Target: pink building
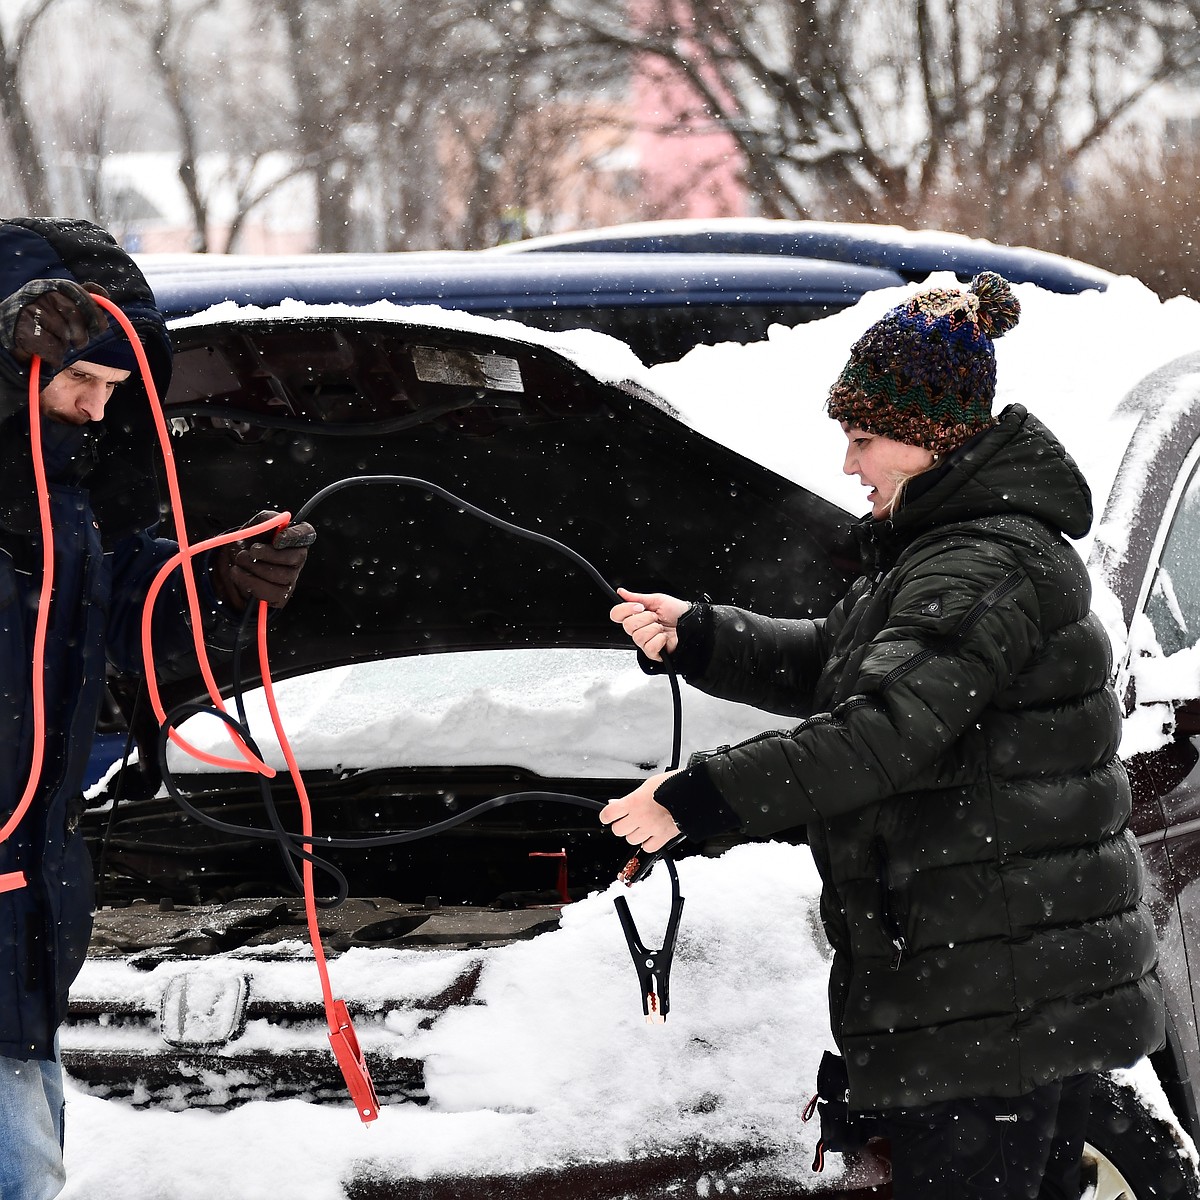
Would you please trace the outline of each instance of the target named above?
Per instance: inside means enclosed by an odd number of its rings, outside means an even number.
[[[661,63],[643,60],[642,66],[632,79],[633,141],[642,180],[640,203],[641,215],[650,218],[697,218],[747,215],[747,192],[742,175],[743,159],[733,136],[716,126],[687,81]]]

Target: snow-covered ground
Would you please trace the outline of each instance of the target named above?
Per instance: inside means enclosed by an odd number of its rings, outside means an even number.
[[[691,1141],[756,1145],[779,1152],[780,1169],[806,1176],[816,1134],[798,1118],[829,1037],[824,999],[826,962],[813,911],[818,884],[804,849],[773,844],[739,847],[718,860],[688,859],[679,868],[687,904],[672,986],[673,1012],[665,1025],[644,1025],[631,964],[613,911],[611,890],[566,908],[559,931],[488,954],[477,1005],[455,1010],[405,1047],[427,1063],[429,1106],[391,1105],[366,1129],[347,1107],[259,1102],[226,1113],[148,1111],[68,1092],[68,1197],[78,1200],[209,1200],[215,1196],[334,1200],[343,1195],[341,1181],[360,1168],[415,1179],[455,1172],[503,1174],[556,1164],[654,1154]],[[434,687],[419,661],[390,676],[334,672],[308,687],[279,691],[294,743],[318,765],[368,766],[385,746],[389,760],[411,730],[409,753],[437,763],[467,727],[478,735],[473,761],[495,761],[495,747],[521,747],[522,764],[556,773],[606,774],[663,759],[667,708],[661,680],[647,680],[621,658],[594,655],[560,658],[553,678],[532,678],[518,656],[495,678],[467,663],[472,687],[451,697]],[[865,508],[860,488],[840,473],[844,441],[822,410],[823,399],[856,337],[905,293],[875,292],[843,314],[792,330],[778,329],[756,346],[699,347],[679,363],[641,369],[625,349],[594,334],[546,335],[457,313],[447,321],[557,345],[608,378],[633,377],[658,391],[696,428],[857,512]],[[999,406],[1020,400],[1056,430],[1092,481],[1100,512],[1128,433],[1110,419],[1121,397],[1149,371],[1200,346],[1200,305],[1183,299],[1163,303],[1137,282],[1121,278],[1108,292],[1065,297],[1018,286],[1025,315],[999,343]],[[759,727],[757,715],[692,696],[688,700],[689,741],[699,744],[727,741]],[[358,685],[391,697],[376,726],[327,724],[319,700],[337,693],[341,713]],[[631,895],[646,940],[664,927],[666,882],[659,871]],[[376,961],[349,954],[331,964],[335,990],[352,990],[358,972],[378,971]],[[1098,595],[1120,654],[1128,639],[1098,578]],[[1143,1069],[1134,1076],[1150,1096],[1156,1087]]]

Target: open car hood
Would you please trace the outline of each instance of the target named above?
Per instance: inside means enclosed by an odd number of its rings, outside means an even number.
[[[837,553],[850,524],[842,510],[684,426],[661,399],[614,377],[628,350],[588,334],[597,370],[576,362],[579,341],[456,314],[303,309],[260,313],[223,308],[175,327],[176,368],[165,406],[192,541],[242,524],[262,507],[295,511],[327,484],[379,474],[417,476],[503,518],[566,544],[614,584],[714,597],[785,615],[824,614],[845,584]],[[649,750],[615,723],[620,761],[588,761],[572,716],[534,701],[529,720],[565,751],[549,765],[502,720],[500,738],[489,742],[481,720],[449,721],[465,761],[436,762],[419,719],[375,727],[342,718],[335,753],[370,744],[372,761],[311,762],[315,746],[300,747],[319,856],[347,880],[349,901],[320,909],[320,936],[333,956],[381,1097],[426,1099],[425,1063],[406,1034],[476,1004],[483,952],[557,927],[560,907],[610,883],[628,854],[597,821],[595,809],[650,770],[666,739],[651,729]],[[80,823],[99,865],[100,905],[89,961],[73,989],[63,1062],[93,1094],[155,1104],[222,1107],[268,1096],[340,1100],[345,1089],[329,1051],[321,998],[306,945],[307,917],[271,836],[257,776],[176,772],[192,804],[227,827],[184,819],[153,773],[123,772]],[[352,663],[361,677],[380,659],[388,679],[367,698],[406,692],[392,668],[440,668],[490,699],[484,666],[529,654],[412,656],[455,651],[533,648],[539,678],[556,654],[629,659],[627,638],[607,619],[611,599],[590,575],[547,546],[518,540],[417,489],[379,483],[341,489],[311,514],[319,534],[295,597],[271,624],[271,669],[279,679]],[[302,827],[295,784],[283,775],[272,785],[270,806],[284,829]],[[629,710],[631,688],[590,684],[584,722],[607,729],[603,697]],[[500,797],[524,793],[543,798],[489,809],[433,839],[406,837]],[[167,709],[198,697],[193,679],[162,689]],[[417,728],[408,762],[397,751],[406,723]],[[307,679],[296,688],[319,709],[322,686]],[[617,646],[627,653],[606,656],[585,648]],[[318,894],[337,890],[321,871]],[[222,685],[231,667],[213,656]],[[522,679],[521,702],[537,688]]]
[[[588,560],[612,584],[716,599],[786,616],[823,615],[845,585],[848,561],[841,552],[851,521],[842,510],[683,425],[664,402],[634,384],[606,382],[554,346],[552,334],[526,342],[503,335],[516,325],[463,317],[377,306],[369,310],[303,308],[239,311],[226,306],[174,328],[175,369],[165,406],[192,542],[244,523],[261,508],[296,511],[322,488],[337,481],[381,474],[419,477],[513,523],[561,541]],[[607,616],[610,600],[587,574],[551,548],[517,539],[418,489],[378,483],[339,490],[311,513],[318,537],[296,595],[272,626],[272,671],[280,677],[380,657],[495,647],[628,646]],[[195,682],[183,682],[163,692],[171,705],[194,697]],[[628,351],[612,342],[616,362]]]

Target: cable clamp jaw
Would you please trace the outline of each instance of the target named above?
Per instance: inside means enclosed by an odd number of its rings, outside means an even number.
[[[677,869],[669,853],[687,839],[680,834],[654,854],[643,860],[640,855],[635,855],[618,877],[627,887],[644,878],[658,861],[665,861],[671,879],[672,895],[669,917],[661,948],[653,950],[646,947],[640,937],[625,897],[621,895],[615,896],[614,903],[638,977],[646,1023],[662,1024],[670,1010],[670,975],[684,901],[680,893]]]
[[[332,1016],[337,1028],[329,1031],[329,1039],[333,1052],[361,1121],[366,1125],[379,1117],[379,1103],[371,1077],[361,1050],[344,999],[335,999],[332,1006]]]
[[[626,864],[617,878],[628,887],[646,878],[658,862],[667,858],[687,840],[686,834],[679,833],[653,854],[643,855],[640,848]]]

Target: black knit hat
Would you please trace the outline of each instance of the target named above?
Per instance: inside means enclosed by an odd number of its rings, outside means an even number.
[[[853,346],[849,360],[829,393],[828,415],[851,426],[939,453],[951,450],[994,422],[991,411],[997,379],[993,340],[1017,324],[1021,308],[1007,281],[991,271],[975,276],[967,290],[935,288],[915,294],[868,329]]]

